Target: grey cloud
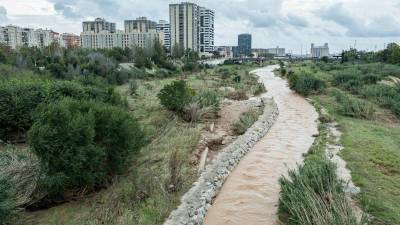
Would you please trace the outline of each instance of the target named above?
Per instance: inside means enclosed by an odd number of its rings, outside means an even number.
[[[303,18],[293,14],[288,14],[286,19],[289,24],[297,27],[308,27],[309,24],[307,20]]]
[[[395,37],[400,36],[400,23],[392,16],[386,15],[374,18],[373,17],[371,21],[367,21],[361,18],[357,18],[345,9],[342,3],[338,3],[329,7],[324,8],[315,14],[325,21],[331,21],[336,23],[347,29],[346,35],[353,37]]]

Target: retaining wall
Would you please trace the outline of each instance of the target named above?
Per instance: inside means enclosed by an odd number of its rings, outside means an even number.
[[[274,99],[263,99],[265,105],[264,112],[254,124],[249,128],[245,134],[240,136],[220,152],[216,158],[211,162],[201,174],[199,178],[194,184],[192,188],[181,198],[181,205],[174,211],[170,215],[164,225],[202,225],[207,211],[211,206],[213,198],[217,196],[218,193],[229,174],[237,166],[241,159],[259,140],[265,136],[274,123],[279,113]]]

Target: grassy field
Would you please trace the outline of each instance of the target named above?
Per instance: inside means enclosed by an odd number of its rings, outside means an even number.
[[[329,96],[330,91],[326,91],[320,95],[312,96],[313,99],[325,107],[333,115],[340,125],[340,129],[343,133],[342,142],[345,148],[341,153],[342,157],[347,161],[349,170],[351,170],[354,183],[361,188],[362,193],[358,196],[358,200],[364,211],[372,216],[372,224],[380,224],[391,225],[400,224],[400,124],[398,119],[387,109],[379,106],[378,102],[342,88],[344,92],[353,97],[373,104],[376,109],[374,116],[370,119],[360,119],[352,117],[342,116],[339,111],[339,104],[334,97]],[[345,68],[338,64],[336,69],[328,72],[322,70],[313,63],[304,63],[300,65],[294,66],[291,69],[298,72],[304,71],[309,72],[326,81],[328,86],[332,86],[331,82],[334,74]],[[373,70],[376,74],[385,76],[379,72],[379,68],[386,67],[395,68],[395,66],[384,66],[376,64],[347,65],[347,67],[364,69],[368,71]],[[400,71],[400,67],[396,70]]]
[[[149,144],[141,150],[140,155],[131,164],[130,170],[116,178],[108,188],[101,191],[49,209],[21,213],[18,224],[69,225],[131,224],[140,225],[153,225],[162,224],[169,214],[173,210],[179,205],[181,196],[189,189],[198,176],[196,166],[192,165],[191,157],[200,137],[202,131],[206,123],[188,123],[164,109],[159,102],[157,94],[163,86],[178,78],[171,78],[160,80],[138,81],[139,87],[135,96],[128,96],[129,84],[118,87],[119,91],[127,96],[129,111],[143,124]],[[227,69],[230,74],[239,74],[242,78],[243,88],[251,95],[254,78],[247,72],[253,69],[255,65],[228,65],[182,77],[196,90],[207,89],[217,89],[222,86],[234,86],[233,76],[225,79],[221,78],[220,69]]]

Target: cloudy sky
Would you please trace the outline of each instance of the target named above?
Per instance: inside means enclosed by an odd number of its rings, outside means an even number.
[[[400,0],[193,0],[196,4],[213,9],[216,13],[216,45],[237,45],[237,33],[253,33],[253,46],[258,48],[281,46],[294,53],[308,52],[312,42],[318,45],[328,42],[332,51],[337,52],[355,45],[357,48],[370,50],[381,49],[389,42],[400,42]],[[96,17],[103,17],[110,21],[116,22],[119,29],[123,29],[123,19],[133,19],[140,16],[146,16],[153,20],[168,19],[168,3],[178,3],[178,0],[0,0],[0,25],[12,24],[36,28],[40,27],[53,29],[58,32],[72,32],[77,34],[81,33],[81,21],[90,20]]]

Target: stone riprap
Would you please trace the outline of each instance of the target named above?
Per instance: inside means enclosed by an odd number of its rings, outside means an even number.
[[[211,162],[201,174],[199,178],[194,184],[192,188],[181,198],[181,205],[174,211],[170,215],[164,225],[202,225],[207,211],[211,207],[212,201],[216,196],[229,175],[246,154],[260,139],[264,137],[273,125],[279,113],[278,108],[274,100],[264,98],[263,101],[265,105],[264,111],[257,121],[247,130],[245,134],[240,136],[220,152],[216,158]]]

